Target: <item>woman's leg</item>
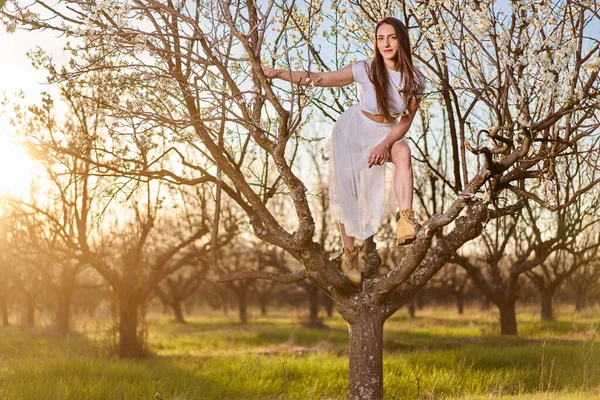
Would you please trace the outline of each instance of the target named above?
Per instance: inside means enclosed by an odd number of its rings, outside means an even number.
[[[391,153],[392,161],[395,165],[394,188],[400,211],[397,217],[397,245],[400,246],[412,243],[416,237],[420,225],[412,210],[413,190],[413,174],[412,170],[410,149],[405,141],[401,141],[396,143],[392,146]]]
[[[412,209],[413,195],[413,174],[411,160],[411,153],[408,144],[404,141],[399,141],[394,143],[391,149],[391,158],[395,166],[394,183],[394,189],[400,210]]]
[[[345,228],[343,223],[340,222],[340,229],[343,243],[344,247],[351,251],[354,250],[354,244],[355,238],[346,234]]]

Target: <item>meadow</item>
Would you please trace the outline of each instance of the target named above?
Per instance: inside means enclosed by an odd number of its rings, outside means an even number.
[[[347,398],[347,330],[344,322],[338,315],[325,319],[326,329],[305,328],[292,312],[274,312],[269,318],[252,318],[248,326],[240,325],[234,318],[217,314],[191,317],[187,325],[174,324],[167,316],[151,315],[147,321],[148,342],[153,355],[144,360],[120,360],[110,356],[106,350],[111,331],[104,325],[94,321],[78,321],[77,333],[64,337],[56,335],[48,328],[27,329],[20,327],[0,328],[0,400],[36,399],[161,399],[165,400],[212,399],[341,399]],[[405,310],[401,310],[386,323],[384,369],[386,399],[600,399],[600,319],[590,312],[586,315],[578,315],[565,308],[554,323],[540,323],[536,310],[519,310],[519,337],[500,337],[495,312],[468,308],[462,317],[453,310],[431,309],[419,311],[416,319],[407,319]]]

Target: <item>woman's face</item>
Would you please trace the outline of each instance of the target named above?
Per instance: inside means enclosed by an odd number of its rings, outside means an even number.
[[[398,44],[398,40],[394,29],[392,25],[383,23],[377,30],[376,35],[377,47],[379,51],[382,55],[384,59],[393,60],[397,59]]]

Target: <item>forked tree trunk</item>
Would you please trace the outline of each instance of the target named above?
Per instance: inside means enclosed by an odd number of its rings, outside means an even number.
[[[517,324],[516,317],[515,302],[509,302],[498,306],[500,313],[501,335],[517,335]]]
[[[119,319],[118,322],[119,334],[118,355],[122,358],[141,358],[145,356],[144,348],[141,337],[138,333],[140,307],[143,301],[131,296],[120,296],[118,302]]]
[[[375,311],[371,310],[371,312],[360,313],[349,325],[349,372],[350,376],[349,391],[351,400],[368,399],[383,399],[383,329],[384,319]]]
[[[8,311],[6,298],[4,297],[0,297],[0,313],[2,321],[2,326],[4,327],[8,327],[9,325]]]

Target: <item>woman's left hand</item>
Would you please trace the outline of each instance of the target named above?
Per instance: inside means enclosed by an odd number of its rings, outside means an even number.
[[[370,168],[374,165],[382,165],[388,160],[390,155],[389,152],[389,147],[386,143],[382,142],[374,148],[371,153],[368,160],[368,168]]]

